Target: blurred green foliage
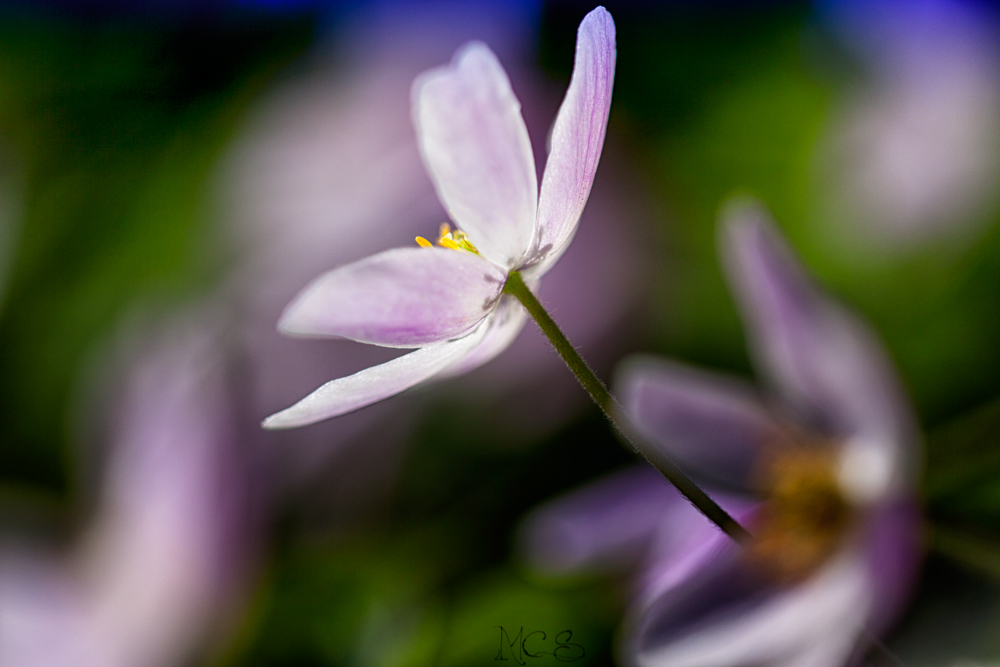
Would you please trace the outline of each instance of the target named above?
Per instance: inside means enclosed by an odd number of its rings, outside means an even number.
[[[300,544],[280,560],[262,604],[267,610],[241,665],[383,665],[388,666],[431,665],[454,666],[486,664],[501,655],[510,662],[524,661],[523,650],[540,655],[531,664],[558,664],[556,636],[569,629],[561,640],[579,645],[582,649],[562,649],[561,656],[580,658],[572,663],[583,666],[607,659],[609,643],[608,629],[614,625],[616,608],[603,588],[591,586],[560,590],[532,584],[502,566],[493,568],[447,587],[444,580],[452,549],[462,549],[448,534],[414,537],[398,531],[376,537],[355,538],[345,545]],[[527,634],[537,631],[545,633],[528,640]]]
[[[71,396],[86,357],[130,307],[150,298],[173,300],[204,286],[223,269],[225,257],[210,233],[211,211],[206,210],[208,179],[241,111],[310,40],[307,24],[188,26],[131,21],[86,21],[13,14],[0,19],[0,145],[11,150],[23,173],[23,219],[0,323],[0,482],[40,485],[63,495],[70,480]]]
[[[521,570],[511,555],[516,527],[526,512],[552,495],[631,460],[615,442],[599,415],[593,415],[551,437],[544,447],[512,450],[486,446],[483,424],[454,418],[452,411],[443,409],[429,413],[419,429],[389,507],[359,534],[339,537],[303,529],[299,516],[288,515],[268,581],[234,664],[250,667],[297,665],[491,665],[499,650],[501,625],[512,642],[522,627],[524,635],[537,630],[547,634],[544,642],[538,634],[525,644],[530,652],[556,650],[555,635],[568,629],[585,653],[574,665],[611,664],[611,634],[622,612],[621,582],[604,580],[554,582],[535,579]],[[527,661],[541,666],[561,663],[548,654]],[[504,656],[513,664],[508,644]]]

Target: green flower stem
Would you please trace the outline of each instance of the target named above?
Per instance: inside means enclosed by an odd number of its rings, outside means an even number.
[[[713,500],[674,463],[664,456],[652,462],[635,443],[638,438],[633,429],[626,430],[626,421],[620,418],[624,413],[615,398],[575,349],[536,297],[527,286],[519,272],[510,273],[503,292],[514,297],[522,304],[582,386],[602,411],[610,423],[635,452],[660,471],[662,475],[703,514],[736,542],[746,544],[750,539],[750,533]]]

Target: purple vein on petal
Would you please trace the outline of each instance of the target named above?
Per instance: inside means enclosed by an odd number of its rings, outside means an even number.
[[[437,192],[453,220],[485,257],[507,268],[514,268],[527,252],[534,234],[538,192],[534,160],[529,137],[520,110],[520,104],[512,91],[508,77],[494,54],[484,43],[472,42],[458,51],[451,65],[431,70],[418,77],[413,86],[413,116],[421,153]]]
[[[570,84],[553,126],[550,152],[542,181],[533,261],[543,261],[539,275],[559,256],[572,237],[589,195],[603,147],[611,101],[616,57],[615,26],[610,14],[601,6],[586,15],[579,27],[574,68]]]
[[[330,418],[349,413],[400,393],[431,377],[466,354],[478,344],[484,333],[484,327],[480,327],[471,334],[457,340],[425,347],[403,355],[385,363],[367,368],[355,374],[328,382],[292,406],[265,419],[261,425],[267,429],[287,429],[311,424]]]
[[[383,252],[326,273],[311,284],[290,304],[280,321],[279,328],[290,335],[337,336],[362,342],[393,347],[416,347],[448,340],[467,333],[486,317],[499,298],[506,276],[500,268],[470,252],[436,248],[401,248]]]
[[[523,328],[527,320],[527,311],[511,296],[504,296],[484,324],[485,335],[476,348],[450,366],[442,370],[434,379],[441,380],[465,374],[487,363],[507,349]]]

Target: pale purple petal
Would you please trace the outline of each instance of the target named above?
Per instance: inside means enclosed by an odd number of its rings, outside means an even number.
[[[733,545],[731,538],[723,533],[688,501],[676,505],[669,514],[664,515],[652,544],[647,562],[635,584],[637,595],[642,606],[649,604],[700,573],[706,567],[716,567],[719,562],[727,558]],[[713,499],[742,525],[749,525],[761,505],[759,501],[721,494],[711,489],[707,489]]]
[[[925,530],[918,502],[911,498],[886,503],[874,509],[866,521],[863,540],[871,579],[875,590],[875,607],[868,626],[869,631],[877,635],[883,634],[896,619],[911,597],[922,561]]]
[[[557,259],[572,238],[589,195],[603,147],[611,101],[616,57],[615,26],[610,14],[601,6],[588,13],[579,26],[574,68],[570,84],[553,126],[550,151],[543,176],[538,211],[538,225],[532,256],[529,261],[542,263],[537,270],[540,276]]]
[[[85,612],[85,590],[69,573],[64,560],[7,542],[0,553],[0,665],[26,667],[102,667],[111,664],[106,645],[95,637],[93,623]]]
[[[518,101],[513,92],[506,74],[496,57],[485,44],[473,42],[460,49],[450,65],[428,71],[416,79],[413,86],[413,114],[421,153],[440,198],[452,219],[485,257],[509,269],[517,266],[529,249],[534,234],[538,192],[533,153]]]
[[[642,465],[617,473],[543,505],[527,517],[521,531],[521,548],[526,560],[533,569],[551,575],[612,570],[634,564],[643,556],[659,526],[676,508],[688,505],[652,466]]]
[[[850,664],[852,655],[856,655],[862,645],[855,628],[849,626],[844,628],[832,628],[828,634],[815,640],[812,644],[804,647],[787,659],[778,663],[773,667],[841,667]]]
[[[162,667],[186,663],[217,627],[214,622],[229,612],[248,575],[252,558],[248,554],[251,512],[246,483],[247,442],[241,440],[239,455],[228,395],[228,369],[219,346],[221,330],[216,324],[200,318],[172,327],[157,326],[163,336],[126,356],[127,372],[107,403],[120,413],[113,418],[112,440],[92,521],[72,550],[54,556],[0,547],[0,665],[51,667]]]
[[[647,667],[727,667],[733,665],[779,664],[830,667],[834,664],[820,658],[849,655],[872,607],[871,585],[862,555],[857,548],[848,548],[836,555],[806,580],[789,587],[770,587],[761,580],[755,581],[752,569],[746,566],[738,547],[730,546],[730,565],[690,578],[683,587],[673,590],[645,612],[645,618],[634,639],[638,664]]]
[[[915,423],[889,360],[873,333],[860,321],[822,293],[808,277],[776,232],[765,209],[753,202],[737,202],[724,210],[726,263],[733,290],[737,294],[753,348],[763,370],[797,415],[815,428],[853,440],[853,446],[869,452],[871,461],[880,457],[895,478],[890,482],[899,485],[912,476],[915,462],[904,458],[914,454]]]
[[[750,387],[737,381],[651,357],[636,357],[622,365],[615,382],[616,391],[631,422],[654,449],[645,453],[655,459],[661,452],[693,474],[731,487],[745,488],[751,468],[762,447],[779,436],[777,427],[765,410]]]
[[[417,347],[458,337],[468,332],[486,317],[496,304],[506,279],[505,272],[471,252],[437,248],[414,247],[389,250],[333,270],[321,276],[296,297],[283,314],[278,327],[287,334],[338,336],[362,342],[394,347]]]
[[[401,356],[386,363],[371,367],[349,376],[328,382],[294,405],[265,419],[262,424],[266,429],[282,429],[303,426],[351,412],[402,392],[431,377],[469,352],[480,342],[485,331],[483,326],[471,334],[457,340],[425,347]]]
[[[112,434],[113,442],[102,488],[100,509],[78,552],[79,569],[86,574],[87,612],[120,659],[117,664],[159,666],[180,663],[206,636],[211,620],[228,611],[251,566],[249,553],[253,502],[247,497],[249,443],[239,438],[233,416],[222,324],[203,317],[192,317],[170,327],[158,326],[159,336],[130,361],[126,377],[112,400],[120,412]]]
[[[506,350],[522,330],[527,320],[527,313],[517,300],[509,296],[503,296],[497,306],[484,323],[486,329],[483,339],[475,348],[456,362],[439,373],[434,379],[447,379],[465,374],[487,363]]]

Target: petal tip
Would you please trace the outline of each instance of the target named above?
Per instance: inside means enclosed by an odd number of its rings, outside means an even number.
[[[282,411],[269,416],[260,422],[261,429],[272,431],[277,430],[284,430],[292,428],[297,425],[285,415],[286,411]]]
[[[280,316],[276,325],[276,329],[280,334],[288,336],[298,336],[302,335],[301,328],[301,324],[298,320],[292,308],[296,305],[296,301],[293,301]]]
[[[269,416],[260,422],[261,428],[268,431],[288,430],[311,425],[349,413],[367,406],[369,403],[353,406],[349,409],[333,410],[324,411],[316,409],[314,396],[310,395],[293,405]]]
[[[310,295],[310,285],[303,289],[286,307],[279,317],[275,328],[280,334],[291,337],[317,337],[330,336],[335,334],[324,334],[319,331],[322,327],[317,325],[315,318],[309,314],[313,309],[308,308],[308,302]]]
[[[720,223],[728,236],[747,233],[749,232],[744,230],[759,230],[768,224],[770,214],[766,206],[757,198],[747,195],[735,195],[726,200],[720,207],[719,216]]]
[[[459,69],[462,68],[469,59],[477,57],[482,57],[499,62],[496,55],[485,42],[474,40],[464,44],[457,49],[452,60],[452,66]]]
[[[651,354],[640,354],[629,355],[616,366],[612,380],[612,385],[623,402],[628,398],[635,389],[636,385],[644,381],[650,369],[656,369],[668,364],[662,358]]]
[[[411,87],[412,108],[416,114],[423,92],[430,83],[449,76],[453,76],[468,66],[473,59],[482,58],[499,66],[499,60],[495,54],[485,42],[474,40],[461,45],[455,52],[451,61],[447,64],[431,68],[416,76]]]
[[[759,200],[751,196],[739,195],[729,199],[719,209],[719,250],[733,289],[738,293],[748,288],[747,281],[756,282],[757,272],[765,267],[772,266],[777,259],[782,264],[798,265],[791,258],[778,232],[769,209]]]
[[[610,32],[611,39],[614,39],[615,31],[615,23],[609,11],[604,6],[599,5],[588,13],[581,22],[580,29],[594,27],[598,27]]]

